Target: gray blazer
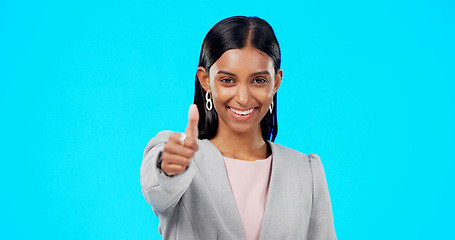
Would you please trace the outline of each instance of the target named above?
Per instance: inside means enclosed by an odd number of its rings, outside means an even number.
[[[218,149],[209,140],[198,140],[199,149],[184,173],[169,178],[156,167],[156,160],[169,138],[171,131],[164,131],[157,134],[147,145],[144,154],[140,177],[143,195],[160,220],[159,231],[164,239],[191,239],[204,240],[219,239],[236,240],[245,239],[243,227],[229,183],[223,158]],[[273,155],[271,176],[265,211],[259,240],[284,240],[336,239],[333,221],[331,205],[325,174],[319,157],[313,154],[307,155],[269,141]]]

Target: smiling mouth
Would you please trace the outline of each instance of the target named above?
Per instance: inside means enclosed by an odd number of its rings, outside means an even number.
[[[247,110],[239,110],[229,107],[228,106],[229,110],[230,110],[237,115],[244,116],[246,116],[252,113],[256,108],[252,108]]]

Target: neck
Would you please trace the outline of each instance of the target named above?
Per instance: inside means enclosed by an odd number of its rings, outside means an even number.
[[[251,161],[267,158],[270,154],[266,142],[263,140],[261,131],[260,126],[258,128],[248,132],[242,133],[233,132],[222,127],[219,127],[216,136],[210,140],[218,149],[222,154],[223,156],[236,159]]]

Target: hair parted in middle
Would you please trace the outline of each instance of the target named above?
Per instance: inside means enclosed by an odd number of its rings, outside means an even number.
[[[247,46],[251,46],[263,52],[269,56],[274,64],[275,74],[280,67],[281,61],[280,48],[276,37],[272,28],[265,20],[255,17],[236,16],[222,20],[213,26],[207,34],[203,42],[198,66],[205,68],[207,75],[211,66],[227,51],[231,49],[240,49]],[[207,110],[205,106],[205,92],[196,74],[194,102],[197,105],[200,117],[198,125],[199,133],[199,139],[212,139],[216,135],[218,127],[218,115],[215,109]],[[271,115],[268,111],[261,121],[261,127],[262,137],[265,141],[270,140],[273,142],[277,134],[277,93],[273,97],[273,110]]]

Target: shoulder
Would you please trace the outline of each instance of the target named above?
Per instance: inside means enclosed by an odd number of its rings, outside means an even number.
[[[271,148],[272,152],[272,153],[275,157],[276,155],[280,157],[296,159],[304,159],[308,161],[309,161],[309,156],[308,156],[305,154],[298,151],[273,142],[268,141],[270,142],[268,142]]]
[[[272,150],[272,154],[275,156],[280,157],[278,158],[292,159],[296,161],[302,161],[302,160],[309,163],[312,168],[314,167],[318,168],[322,167],[322,164],[320,158],[317,154],[313,154],[313,153],[307,155],[298,151],[284,146],[273,142],[269,142],[270,145]]]

